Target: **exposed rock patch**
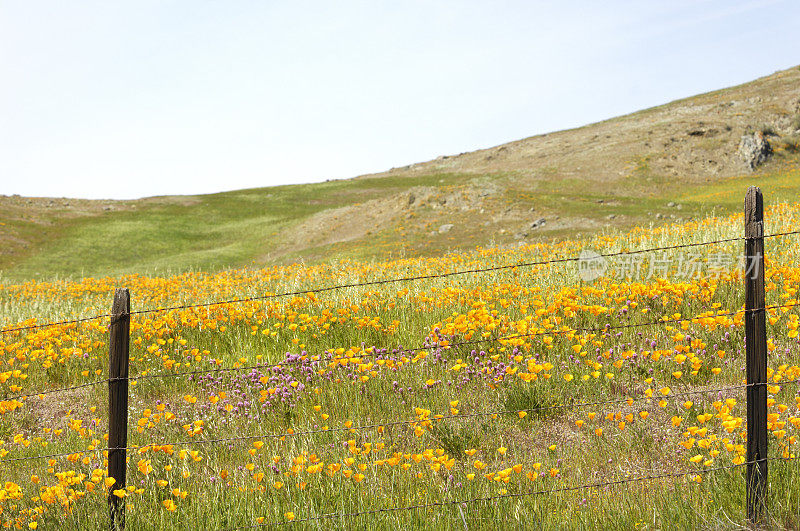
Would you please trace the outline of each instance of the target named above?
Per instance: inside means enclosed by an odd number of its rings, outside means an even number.
[[[738,152],[740,157],[751,171],[761,164],[767,161],[773,152],[770,144],[765,135],[761,131],[757,131],[751,134],[746,134],[742,136],[739,146]]]
[[[532,229],[536,229],[541,227],[545,225],[546,223],[546,219],[544,218],[539,218],[530,225],[531,230]]]

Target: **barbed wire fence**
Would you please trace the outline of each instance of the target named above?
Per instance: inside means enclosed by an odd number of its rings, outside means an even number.
[[[706,312],[688,317],[664,318],[638,323],[554,329],[524,334],[501,335],[466,341],[428,341],[416,347],[394,349],[392,354],[411,354],[438,349],[450,350],[455,348],[544,336],[605,333],[635,328],[701,322],[705,319],[742,316],[745,326],[747,382],[740,385],[665,393],[660,399],[676,400],[692,396],[732,391],[745,392],[747,400],[747,459],[733,465],[633,477],[610,481],[492,496],[368,510],[350,513],[329,513],[297,520],[275,521],[230,529],[248,529],[332,519],[344,519],[378,514],[556,493],[705,474],[746,467],[747,517],[753,523],[762,522],[766,514],[767,463],[772,460],[789,461],[795,457],[769,457],[767,449],[767,370],[766,315],[770,310],[787,309],[800,305],[797,301],[774,305],[766,305],[764,282],[764,239],[800,234],[800,230],[763,235],[763,205],[759,189],[750,188],[745,201],[745,237],[633,250],[597,255],[604,258],[714,245],[739,241],[745,243],[745,308],[737,310]],[[0,464],[11,464],[43,459],[71,458],[76,459],[92,454],[108,457],[108,478],[114,478],[116,486],[126,487],[127,451],[143,452],[156,447],[164,447],[226,444],[272,438],[311,436],[345,431],[350,433],[396,426],[419,427],[443,421],[549,411],[619,405],[654,400],[653,396],[631,396],[621,399],[575,402],[512,410],[508,409],[374,421],[350,427],[302,430],[294,432],[248,434],[234,437],[162,441],[139,445],[127,445],[128,384],[142,380],[191,377],[216,373],[241,373],[290,365],[331,362],[344,359],[330,351],[324,356],[300,356],[277,363],[153,374],[128,375],[131,316],[197,308],[219,307],[256,301],[321,293],[344,289],[429,280],[469,274],[581,261],[581,257],[569,257],[447,272],[335,285],[212,302],[178,305],[130,311],[130,295],[127,289],[117,289],[111,313],[47,323],[13,327],[0,330],[1,335],[109,319],[110,341],[110,364],[108,378],[80,384],[7,397],[4,401],[16,401],[109,384],[109,443],[106,447],[66,452],[0,459]],[[109,494],[109,501],[112,530],[124,527],[124,504],[119,497]],[[349,357],[359,362],[364,358],[380,357],[381,353],[374,350]],[[799,380],[782,380],[771,385],[799,384]]]

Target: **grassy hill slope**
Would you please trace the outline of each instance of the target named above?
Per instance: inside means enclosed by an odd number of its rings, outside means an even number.
[[[412,256],[440,253],[444,250],[577,236],[611,229],[656,224],[695,217],[709,211],[739,210],[746,185],[761,184],[767,201],[792,200],[800,190],[797,145],[800,122],[800,66],[735,87],[689,98],[576,129],[536,136],[499,146],[342,181],[244,190],[208,195],[147,198],[133,201],[97,201],[0,196],[0,279],[11,280],[237,267],[304,260]],[[743,132],[765,130],[776,154],[756,172],[751,174],[736,153]]]

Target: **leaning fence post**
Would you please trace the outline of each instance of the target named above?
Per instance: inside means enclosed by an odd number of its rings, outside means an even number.
[[[757,524],[762,522],[766,514],[767,476],[768,469],[767,454],[768,447],[767,434],[767,359],[764,261],[763,218],[763,199],[759,187],[750,187],[746,194],[744,208],[745,232],[745,322],[747,398],[747,450],[746,493],[747,517],[750,522]]]
[[[130,297],[128,288],[118,288],[115,292],[112,310],[110,329],[109,374],[109,402],[108,477],[115,480],[108,497],[110,516],[110,530],[115,531],[123,529],[125,524],[125,500],[113,494],[113,490],[126,488],[126,460],[128,409],[128,375],[129,353],[130,311]]]

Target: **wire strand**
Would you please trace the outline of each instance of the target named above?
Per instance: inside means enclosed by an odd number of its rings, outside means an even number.
[[[73,386],[54,389],[21,395],[0,399],[0,400],[5,401],[17,400],[22,399],[63,392],[75,390],[82,388],[95,386],[109,382],[109,379],[104,379]]]
[[[528,491],[520,493],[509,493],[469,499],[444,501],[397,507],[384,508],[348,513],[328,513],[314,517],[295,520],[286,520],[225,529],[225,531],[236,531],[273,526],[279,526],[331,519],[340,519],[403,511],[482,502],[539,495],[550,495],[587,489],[615,486],[637,482],[644,482],[662,479],[682,477],[692,475],[708,474],[714,472],[733,469],[753,464],[765,460],[781,460],[790,461],[794,458],[766,458],[758,461],[748,461],[743,463],[696,470],[687,470],[675,473],[668,473],[628,478],[617,480],[592,483],[575,486]]]
[[[661,324],[673,324],[686,321],[691,322],[698,319],[729,316],[743,313],[798,306],[800,303],[775,305],[749,310],[740,310],[710,315],[696,315],[691,317],[635,323],[624,325],[595,328],[575,328],[564,330],[555,330],[525,334],[520,334],[460,342],[455,343],[427,345],[411,348],[394,349],[393,354],[405,354],[423,350],[442,348],[450,349],[454,347],[532,337],[543,335],[555,335],[579,332],[600,332]],[[261,369],[270,369],[307,362],[308,358],[304,360],[286,361],[273,364],[263,364],[251,365],[233,368],[219,368],[171,373],[138,375],[125,378],[117,377],[105,379],[69,387],[54,389],[9,397],[1,400],[14,400],[67,391],[122,380],[140,380],[189,376],[209,375],[213,373],[234,372],[243,372]],[[364,353],[353,357],[358,358],[373,357],[381,354],[373,353]],[[334,357],[309,361],[318,362],[342,359]]]
[[[522,334],[454,343],[427,345],[409,349],[395,349],[394,354],[402,354],[411,353],[421,350],[429,350],[439,348],[445,348],[449,349],[455,347],[545,335],[554,335],[581,332],[599,332],[660,324],[672,324],[685,321],[690,322],[699,319],[735,315],[741,313],[761,311],[798,306],[800,303],[767,306],[762,308],[721,313],[717,313],[713,315],[696,315],[692,317],[653,321],[611,327],[607,326],[600,328],[576,328],[564,330],[556,330],[526,334]],[[280,362],[276,364],[261,364],[232,368],[220,368],[172,373],[152,374],[104,379],[79,385],[48,390],[10,397],[1,399],[9,401],[68,391],[115,381],[128,380],[140,380],[201,375],[208,375],[212,373],[233,372],[242,372],[261,369],[269,370],[283,366],[299,364],[310,360],[295,360],[291,362]],[[375,353],[365,353],[354,357],[359,358],[370,357],[380,355]],[[311,360],[311,362],[319,362],[340,359],[334,357],[317,360]]]
[[[62,321],[46,323],[21,327],[5,329],[0,330],[0,334],[30,330],[72,324],[80,323],[109,317],[113,317],[113,314],[101,314],[95,316]]]
[[[316,293],[352,288],[380,285],[394,283],[443,278],[459,275],[496,271],[524,267],[580,261],[581,257],[557,258],[557,259],[510,264],[435,274],[403,277],[322,287],[309,289],[213,302],[170,306],[133,311],[127,315],[138,315],[184,309],[225,305]],[[602,254],[596,255],[603,258],[685,248],[696,247],[747,240],[745,236],[704,242],[700,242]],[[113,317],[113,314],[102,314],[96,316],[56,322],[39,324],[0,330],[0,334],[78,323],[106,317]],[[800,230],[764,235],[763,238],[786,236],[796,234],[800,234]]]
[[[237,299],[218,302],[183,305],[134,311],[131,315],[177,310],[256,301],[269,299],[312,294],[344,289],[374,286],[394,283],[445,278],[458,275],[479,273],[534,266],[580,261],[581,257],[572,257],[528,262],[520,262],[512,264],[434,274],[402,277],[322,287]],[[605,258],[624,255],[629,255],[683,248],[711,245],[743,240],[746,238],[740,237],[706,242],[684,244],[629,251],[622,251],[614,253],[601,254],[597,256]]]
[[[622,399],[544,406],[524,409],[488,411],[453,415],[436,415],[432,417],[407,419],[340,428],[308,430],[290,433],[266,433],[224,438],[185,440],[170,442],[163,441],[123,447],[106,447],[52,454],[19,457],[0,460],[0,464],[12,462],[61,457],[108,451],[140,451],[148,448],[164,446],[185,446],[230,443],[252,440],[288,437],[297,437],[325,433],[350,432],[403,425],[413,426],[421,423],[454,419],[466,419],[480,417],[535,412],[558,409],[574,409],[604,405],[629,404],[644,401],[674,399],[701,394],[720,393],[724,391],[743,389],[750,387],[774,385],[799,384],[800,380],[784,380],[786,381],[744,384],[719,388],[688,391],[679,393],[669,393],[660,397],[629,397]]]
[[[392,355],[410,354],[420,350],[451,349],[455,347],[475,345],[500,341],[504,341],[550,335],[561,335],[573,333],[596,333],[608,331],[685,322],[691,322],[701,319],[731,316],[744,313],[799,306],[799,302],[796,303],[776,305],[753,309],[745,309],[708,315],[697,315],[689,317],[675,318],[613,326],[573,328],[558,330],[552,330],[487,338],[449,343],[442,345],[438,343],[410,348],[393,349]],[[314,359],[303,357],[271,364],[266,363],[243,366],[236,368],[213,368],[201,370],[170,373],[148,374],[128,377],[129,380],[140,380],[189,376],[228,372],[241,372],[263,369],[268,370],[279,367],[302,364],[308,362],[321,362],[348,358],[332,356],[327,358]],[[376,357],[384,353],[364,353],[349,357],[355,359]],[[119,380],[124,378],[113,378]]]
[[[135,449],[152,446],[182,446],[200,444],[214,444],[238,442],[251,440],[287,437],[297,437],[324,433],[353,432],[365,430],[405,425],[412,426],[425,422],[430,422],[446,420],[476,418],[481,417],[518,414],[522,412],[531,413],[561,409],[577,409],[597,406],[618,405],[624,404],[629,405],[636,402],[651,401],[656,399],[673,400],[700,394],[721,393],[725,391],[736,390],[765,385],[780,385],[779,383],[771,384],[767,382],[761,383],[744,384],[719,388],[688,391],[677,393],[671,393],[657,397],[629,397],[621,399],[542,406],[532,408],[509,410],[498,410],[450,415],[436,415],[424,418],[416,417],[412,419],[396,420],[349,427],[309,430],[290,433],[283,433],[257,434],[225,438],[209,439],[185,440],[169,443],[150,444],[126,449]],[[789,380],[781,383],[790,384],[799,384],[793,380]],[[110,450],[118,450],[123,448],[110,448]]]

